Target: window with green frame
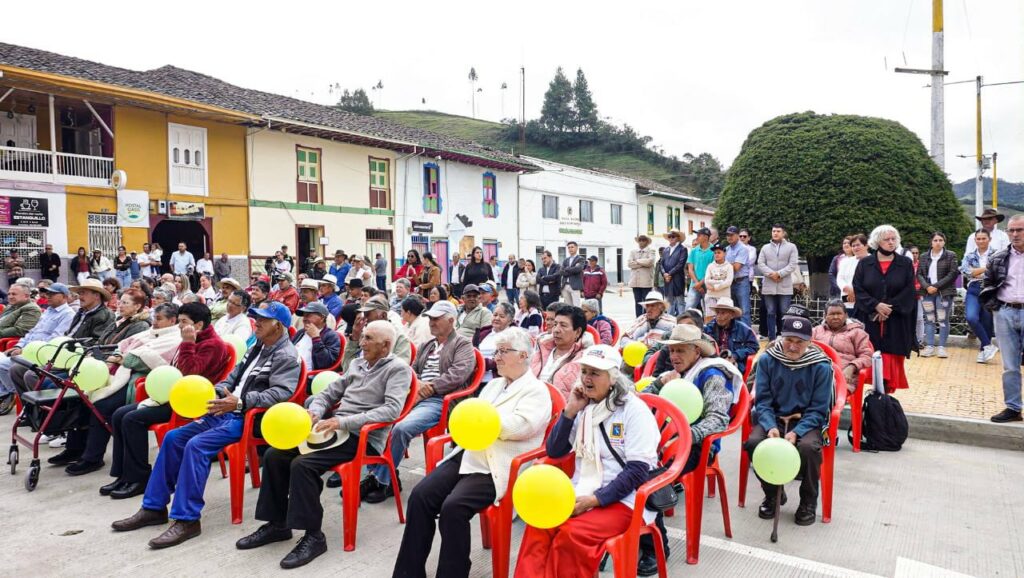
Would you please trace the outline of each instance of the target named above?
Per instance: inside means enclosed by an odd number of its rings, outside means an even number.
[[[424,213],[430,213],[437,214],[441,213],[442,207],[442,203],[440,193],[440,174],[439,165],[434,163],[426,163],[423,168],[423,182],[424,186],[423,207]]]
[[[370,185],[370,208],[376,208],[387,209],[390,194],[389,163],[388,159],[369,157],[369,163]]]
[[[674,228],[673,210],[670,206],[666,208],[667,216],[667,230],[670,230]]]
[[[496,177],[494,173],[490,172],[483,173],[483,197],[482,210],[484,218],[496,218],[498,215],[498,205],[496,195]]]
[[[674,208],[674,229],[680,229],[681,221],[681,212],[679,208]]]
[[[654,235],[655,231],[655,227],[654,204],[647,204],[647,235]]]
[[[320,168],[321,156],[320,151],[315,149],[296,147],[297,173],[297,202],[304,203],[321,203],[321,172]]]

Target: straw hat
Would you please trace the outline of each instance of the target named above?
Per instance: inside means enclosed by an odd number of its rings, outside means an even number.
[[[743,313],[741,309],[735,306],[733,300],[729,297],[724,297],[718,299],[715,305],[710,308],[716,310],[722,309],[731,311],[737,315],[742,315]]]
[[[111,298],[110,292],[105,288],[100,280],[91,278],[87,278],[81,285],[71,286],[70,289],[78,294],[83,290],[88,290],[93,291],[102,295],[105,301]]]
[[[687,324],[679,324],[673,328],[668,339],[660,341],[661,344],[668,346],[673,345],[688,344],[697,345],[704,357],[710,357],[715,355],[716,351],[715,344],[704,338],[700,328]]]

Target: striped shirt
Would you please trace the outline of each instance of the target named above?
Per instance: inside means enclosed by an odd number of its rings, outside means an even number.
[[[440,352],[444,346],[439,343],[437,347],[433,350],[426,360],[425,365],[419,377],[421,381],[433,382],[440,377]]]

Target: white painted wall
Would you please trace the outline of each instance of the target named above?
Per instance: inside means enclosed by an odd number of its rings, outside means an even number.
[[[526,159],[543,168],[540,172],[522,175],[519,180],[521,215],[520,219],[521,233],[518,246],[519,254],[536,260],[536,248],[542,246],[558,258],[558,248],[574,240],[590,255],[599,255],[599,249],[604,249],[606,259],[601,264],[608,274],[611,285],[617,282],[616,249],[622,249],[624,264],[636,235],[637,205],[635,182],[628,179],[532,158]],[[578,218],[581,199],[593,202],[593,222],[567,223],[570,207],[574,218]],[[552,195],[559,198],[559,219],[543,219],[543,195]],[[622,205],[622,224],[611,224],[611,204]],[[627,269],[623,275],[623,281],[628,280]]]
[[[637,234],[648,234],[652,239],[652,244],[657,247],[667,246],[667,240],[663,237],[669,230],[667,214],[667,210],[679,208],[680,212],[680,230],[685,234],[689,232],[688,220],[694,220],[693,227],[696,231],[699,227],[700,217],[686,212],[683,198],[672,195],[659,193],[654,195],[649,194],[639,195],[638,200],[639,204],[637,214]],[[654,205],[654,225],[653,234],[651,234],[648,225],[648,205]],[[710,219],[705,219],[707,226],[710,226]]]
[[[475,245],[483,246],[485,241],[497,241],[499,260],[504,261],[510,252],[517,254],[518,229],[519,224],[517,174],[466,164],[416,155],[400,159],[396,162],[395,197],[395,239],[396,255],[402,260],[412,246],[412,236],[424,236],[428,238],[431,251],[435,240],[449,240],[448,256],[435,255],[439,262],[458,250],[460,241],[465,237],[472,237]],[[437,214],[423,212],[424,166],[429,163],[436,163],[440,169],[441,212]],[[483,175],[489,172],[495,174],[497,185],[498,218],[484,218],[483,213]],[[432,223],[433,233],[411,232],[412,221]],[[456,215],[464,215],[472,225],[465,228]]]
[[[12,188],[0,188],[0,196],[12,196],[43,199],[48,200],[49,225],[46,229],[46,241],[53,246],[54,253],[65,257],[69,254],[67,228],[66,195],[62,193],[52,193]],[[40,245],[37,249],[41,252],[44,246]],[[22,227],[26,229],[33,229],[36,227]],[[61,273],[66,274],[66,270],[62,268]]]

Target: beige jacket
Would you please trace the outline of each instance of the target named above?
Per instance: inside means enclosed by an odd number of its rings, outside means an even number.
[[[537,379],[531,372],[527,371],[524,375],[505,388],[506,379],[499,377],[489,382],[479,393],[479,398],[490,401],[499,413],[501,428],[498,440],[485,450],[475,451],[456,449],[445,459],[449,459],[460,451],[466,451],[460,470],[488,470],[495,485],[496,504],[507,492],[511,462],[517,456],[540,447],[544,442],[544,434],[551,417],[552,407],[551,398],[546,385]]]
[[[630,279],[628,283],[629,287],[650,288],[654,286],[654,270],[657,259],[657,254],[654,248],[650,245],[644,249],[634,249],[630,253],[627,265],[631,271]]]

